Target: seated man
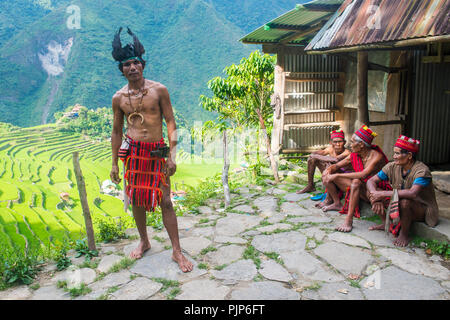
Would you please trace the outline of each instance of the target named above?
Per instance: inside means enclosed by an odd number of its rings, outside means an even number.
[[[347,214],[344,224],[335,229],[342,232],[350,232],[352,228],[353,215],[359,218],[359,199],[361,198],[366,201],[369,201],[366,195],[365,183],[369,178],[375,174],[388,162],[387,158],[379,147],[371,144],[373,139],[376,135],[371,129],[364,125],[352,135],[351,144],[352,153],[347,157],[336,164],[330,166],[324,172],[323,180],[325,185],[332,200],[322,207],[322,211],[336,210],[343,214]],[[350,173],[335,173],[341,168],[351,164],[354,172]],[[339,190],[346,192],[345,203],[344,208],[340,201]]]
[[[419,150],[419,141],[401,135],[397,140],[394,146],[394,161],[389,163],[376,175],[371,178],[367,183],[369,198],[372,204],[374,212],[382,217],[383,224],[368,228],[371,230],[380,230],[384,229],[385,216],[384,209],[379,203],[392,195],[394,191],[385,191],[377,189],[377,184],[381,181],[389,181],[393,188],[398,190],[398,206],[400,217],[400,221],[395,228],[391,225],[391,232],[398,237],[393,244],[397,246],[405,246],[409,243],[408,232],[413,221],[424,221],[430,226],[434,227],[438,221],[438,206],[436,201],[431,172],[427,166],[421,162],[416,160],[416,155]]]
[[[316,151],[311,154],[308,159],[308,183],[306,187],[302,190],[297,191],[298,194],[315,191],[314,176],[315,171],[316,167],[320,169],[321,174],[328,166],[341,160],[348,156],[351,152],[345,148],[345,142],[344,132],[341,130],[335,130],[331,132],[330,139],[330,146],[322,150]]]

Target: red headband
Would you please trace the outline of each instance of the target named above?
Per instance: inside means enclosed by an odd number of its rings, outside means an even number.
[[[410,138],[409,138],[403,135],[400,135],[396,142],[394,146],[408,151],[413,153],[417,153],[419,150],[419,146],[420,142],[421,141]]]
[[[333,140],[335,138],[340,138],[344,140],[345,140],[344,134],[343,130],[334,130],[330,132],[330,139]]]
[[[355,132],[355,134],[368,144],[372,144],[373,139],[378,135],[365,125],[363,125],[359,130]]]

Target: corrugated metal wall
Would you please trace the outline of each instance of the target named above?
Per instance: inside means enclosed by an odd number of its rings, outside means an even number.
[[[339,65],[339,58],[335,56],[296,54],[285,54],[283,70],[288,73],[289,78],[304,79],[318,79],[314,81],[304,81],[300,82],[285,80],[284,119],[284,125],[304,124],[311,123],[311,127],[296,128],[295,126],[286,126],[283,132],[283,149],[297,149],[309,147],[322,147],[328,145],[329,141],[329,132],[338,127],[329,125],[319,126],[314,126],[314,123],[326,123],[335,121],[335,114],[332,110],[336,108],[336,94],[332,94],[338,91]],[[331,93],[329,94],[300,95],[295,93],[314,93]],[[317,81],[320,79],[330,79],[330,81]],[[325,111],[330,109],[330,113]]]
[[[418,159],[428,164],[437,164],[450,163],[450,94],[445,92],[450,90],[450,63],[422,63],[423,51],[415,51],[413,55],[414,65],[413,69],[415,74],[413,80],[412,106],[410,122],[410,136],[421,141],[421,147],[418,155]]]

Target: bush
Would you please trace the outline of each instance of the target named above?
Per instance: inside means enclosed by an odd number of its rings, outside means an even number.
[[[39,269],[39,265],[43,263],[44,255],[40,247],[30,245],[30,246],[26,251],[15,247],[8,247],[2,246],[0,249],[0,289],[3,289],[15,283],[22,284],[31,284],[36,274]]]
[[[127,227],[127,223],[121,217],[117,217],[113,218],[109,217],[108,218],[104,217],[96,220],[96,225],[98,230],[97,235],[99,241],[104,242],[110,242],[115,241],[119,239],[126,239],[127,237],[125,231]]]

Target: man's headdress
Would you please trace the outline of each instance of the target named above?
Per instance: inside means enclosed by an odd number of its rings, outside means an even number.
[[[394,146],[408,151],[414,153],[414,154],[418,152],[419,150],[420,141],[415,139],[409,138],[403,135],[400,135],[396,142]]]
[[[344,140],[345,140],[344,133],[342,129],[340,130],[334,130],[330,132],[330,139],[332,140],[336,138],[340,138]]]
[[[113,58],[118,62],[123,63],[128,60],[135,59],[139,59],[142,63],[142,55],[146,52],[143,46],[135,34],[127,27],[127,31],[129,35],[133,37],[133,43],[130,43],[123,47],[122,46],[120,38],[120,34],[123,28],[121,26],[119,30],[115,35],[112,44],[113,49],[112,54]]]
[[[371,146],[373,139],[378,135],[365,125],[363,125],[360,129],[355,132],[355,134],[365,142]]]

